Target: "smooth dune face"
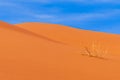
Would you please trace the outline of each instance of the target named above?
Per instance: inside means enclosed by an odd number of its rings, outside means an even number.
[[[0,24],[0,76],[0,80],[120,80],[120,35],[116,35],[103,33],[88,31],[76,29],[70,27],[53,24],[37,23],[28,23],[18,24],[12,25],[1,21]],[[87,48],[93,55],[97,55],[98,57],[94,56],[92,57],[88,55]]]

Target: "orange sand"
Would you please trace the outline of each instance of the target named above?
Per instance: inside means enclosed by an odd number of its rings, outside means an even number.
[[[0,21],[0,74],[0,80],[120,80],[120,35],[116,35],[104,33],[88,31],[76,29],[70,27],[52,24],[38,23],[29,23],[17,24],[13,25]],[[95,45],[101,46],[101,49],[97,49],[101,52],[101,50],[107,50],[107,54],[101,53],[99,54],[105,59],[101,59],[96,57],[91,57],[87,55],[81,55],[85,53],[84,47],[89,47],[87,48],[92,49],[92,46],[95,41]]]

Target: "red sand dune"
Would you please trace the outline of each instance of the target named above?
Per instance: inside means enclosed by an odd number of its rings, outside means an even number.
[[[84,30],[75,29],[70,27],[53,24],[37,23],[25,23],[12,25],[4,22],[0,21],[0,72],[0,80],[120,80],[120,35],[116,35],[98,32],[96,32]],[[92,56],[88,55],[89,50],[93,56]]]

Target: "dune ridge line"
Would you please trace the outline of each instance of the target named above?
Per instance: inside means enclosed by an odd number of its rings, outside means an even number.
[[[11,24],[0,21],[0,27],[13,30],[16,31],[29,35],[40,38],[50,41],[55,43],[67,45],[67,44],[59,41],[53,40],[49,38],[44,36],[31,31],[24,29],[14,25],[11,25]],[[1,26],[1,24],[2,24],[2,25]],[[3,25],[4,25],[4,26],[3,27]]]

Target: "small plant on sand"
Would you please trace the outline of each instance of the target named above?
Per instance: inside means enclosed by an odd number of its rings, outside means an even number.
[[[93,42],[89,45],[84,47],[84,53],[83,51],[82,55],[86,55],[86,56],[98,58],[103,59],[105,59],[105,55],[108,53],[108,49],[107,51],[102,45],[97,42],[93,41],[95,42]]]

